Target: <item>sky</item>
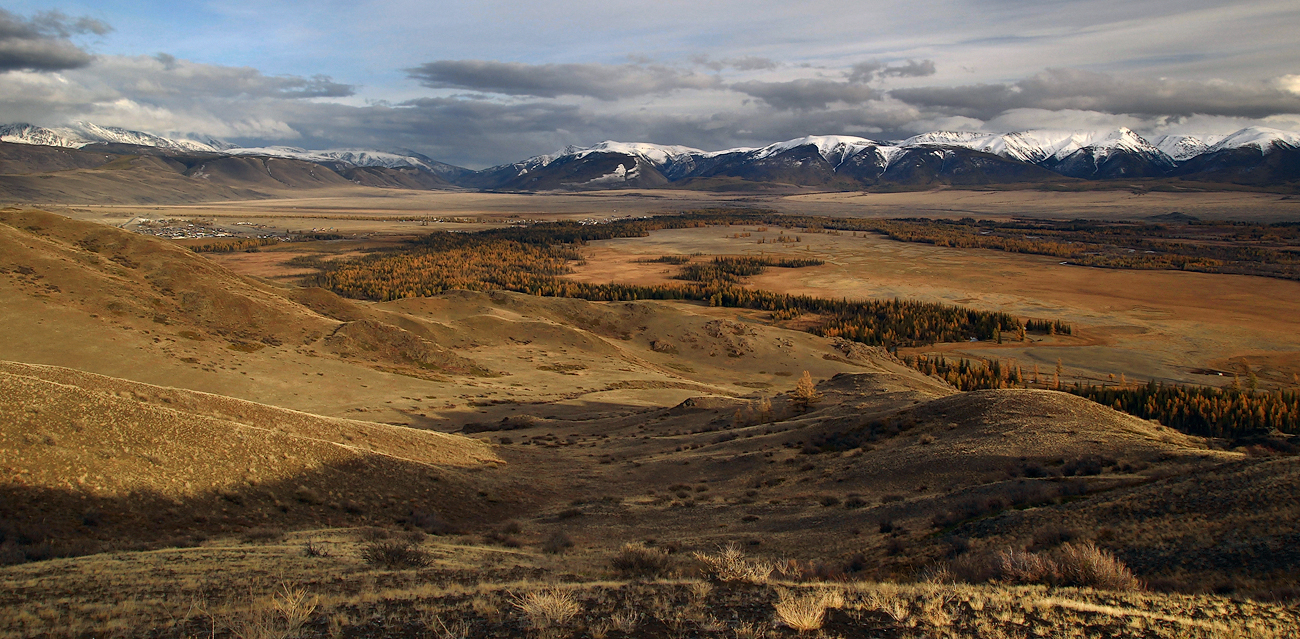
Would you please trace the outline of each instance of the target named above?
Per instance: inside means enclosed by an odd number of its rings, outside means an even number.
[[[1038,128],[1093,130],[1126,126],[1143,135],[1229,133],[1249,125],[1300,131],[1300,4],[1292,0],[1217,2],[1191,0],[952,0],[947,2],[663,0],[654,3],[536,0],[531,2],[407,0],[220,1],[190,0],[0,1],[0,122],[56,126],[78,121],[201,140],[211,137],[246,146],[409,149],[452,164],[476,169],[605,140],[683,145],[708,150],[756,146],[807,135],[854,135],[886,141],[938,129],[1001,132]]]

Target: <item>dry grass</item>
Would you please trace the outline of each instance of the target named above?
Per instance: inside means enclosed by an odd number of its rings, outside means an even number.
[[[711,553],[697,552],[693,555],[702,565],[703,571],[709,578],[724,582],[737,581],[755,583],[767,583],[777,568],[773,563],[748,558],[740,548],[734,545],[726,545]]]
[[[286,585],[281,587],[280,591],[270,597],[257,602],[250,608],[241,613],[237,613],[227,622],[232,635],[240,639],[287,639],[296,635],[318,606],[318,598],[309,594],[305,589],[293,588]]]
[[[774,606],[778,620],[783,624],[801,633],[817,630],[822,627],[827,608],[838,608],[844,606],[844,598],[840,592],[831,590],[821,590],[801,593],[793,593],[789,591],[780,591],[778,601]]]
[[[542,629],[564,626],[574,619],[581,611],[581,607],[575,600],[571,592],[564,590],[529,591],[513,600],[514,606],[525,614],[533,628]]]

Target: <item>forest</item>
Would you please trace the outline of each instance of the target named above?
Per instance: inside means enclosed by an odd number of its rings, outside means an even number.
[[[1268,435],[1274,431],[1294,435],[1300,434],[1300,392],[1293,390],[1266,391],[1248,387],[1244,389],[1236,382],[1227,388],[1159,384],[1153,381],[1143,384],[1130,383],[1122,379],[1116,384],[1105,385],[1081,384],[1066,385],[1061,383],[1060,368],[1040,377],[1037,371],[1028,376],[1016,362],[950,359],[939,356],[903,356],[904,363],[922,372],[940,378],[962,391],[1008,388],[1049,388],[1071,393],[1144,419],[1153,419],[1166,426],[1192,435],[1237,440]]]
[[[1021,335],[1029,329],[1024,321],[1005,313],[973,310],[951,305],[902,300],[848,300],[784,294],[744,287],[739,279],[770,267],[795,268],[816,265],[816,259],[719,258],[704,264],[685,264],[677,277],[681,284],[648,285],[592,284],[563,279],[571,263],[583,260],[577,247],[590,240],[643,235],[656,228],[678,228],[709,225],[712,220],[699,216],[656,218],[589,225],[566,222],[488,230],[475,233],[434,232],[399,250],[381,252],[325,265],[312,283],[346,296],[376,300],[432,296],[448,290],[507,290],[535,295],[579,298],[596,301],[625,301],[651,299],[696,300],[719,306],[770,311],[777,320],[805,314],[814,320],[806,329],[816,334],[886,347],[909,346],[955,341],[999,339],[1003,333]],[[1056,320],[1031,320],[1030,325],[1069,334],[1069,326]],[[726,221],[725,215],[711,222]]]

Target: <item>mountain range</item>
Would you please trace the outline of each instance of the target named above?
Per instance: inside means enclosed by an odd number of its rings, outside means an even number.
[[[0,125],[0,142],[97,152],[161,155],[184,166],[184,175],[212,176],[212,165],[283,160],[325,167],[343,180],[374,186],[526,191],[672,187],[708,190],[759,190],[797,187],[839,190],[902,186],[973,185],[1060,182],[1062,178],[1080,180],[1167,178],[1270,187],[1300,182],[1300,133],[1251,126],[1228,135],[1164,135],[1148,139],[1126,128],[1098,131],[1034,130],[1000,134],[937,130],[894,142],[840,135],[806,136],[761,147],[707,151],[683,146],[607,141],[588,147],[570,146],[554,153],[478,170],[457,167],[409,150],[336,149],[312,150],[286,146],[242,147],[215,139],[179,139],[81,122],[66,127],[46,128],[23,124]],[[96,162],[63,159],[80,169]],[[16,163],[11,152],[1,171]]]

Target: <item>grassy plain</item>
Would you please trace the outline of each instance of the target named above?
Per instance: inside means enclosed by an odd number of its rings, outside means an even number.
[[[482,217],[489,220],[503,220],[513,216],[536,219],[573,219],[652,214],[716,206],[767,208],[790,214],[879,217],[1003,218],[1019,215],[1063,219],[1137,219],[1176,211],[1206,219],[1234,219],[1267,222],[1293,220],[1300,212],[1300,198],[1272,193],[1176,192],[1149,191],[1136,184],[1134,189],[1078,192],[1019,190],[980,191],[945,189],[891,193],[814,193],[781,195],[747,194],[743,195],[667,190],[570,194],[555,193],[521,194],[399,190],[356,187],[318,189],[309,197],[287,193],[285,198],[156,205],[91,205],[41,204],[45,208],[73,217],[117,224],[138,216],[262,221],[297,229],[325,226],[368,232],[401,232],[419,224],[346,219],[359,216],[400,218],[406,216]]]
[[[1285,388],[1296,385],[1292,376],[1300,372],[1300,282],[1259,277],[1162,271],[1111,270],[1062,264],[1055,258],[979,249],[963,249],[899,242],[871,233],[826,234],[739,226],[655,231],[648,237],[598,241],[585,248],[586,263],[569,277],[587,282],[668,283],[678,267],[643,261],[665,255],[743,255],[796,256],[825,260],[825,266],[774,270],[748,279],[749,286],[780,292],[826,297],[915,299],[953,304],[1035,318],[1059,318],[1075,326],[1074,336],[1031,336],[1027,342],[945,344],[907,351],[1017,360],[1028,372],[1037,364],[1043,378],[1051,375],[1059,358],[1070,380],[1108,381],[1110,377],[1219,385],[1226,382],[1217,373],[1244,373],[1246,363],[1265,381]],[[782,235],[799,235],[799,242],[774,243]]]

